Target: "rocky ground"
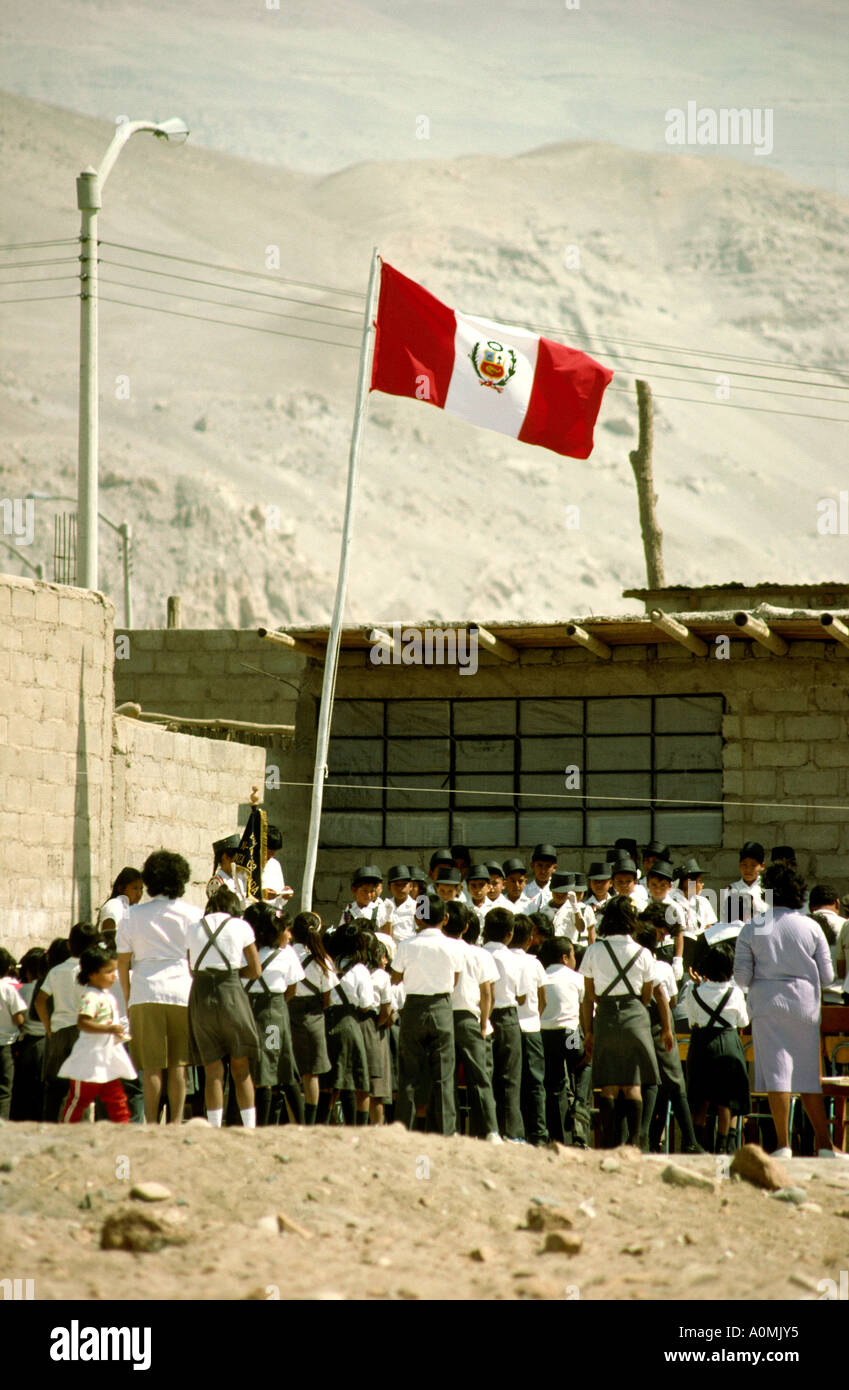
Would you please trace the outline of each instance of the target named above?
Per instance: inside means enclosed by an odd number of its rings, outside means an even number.
[[[680,1186],[664,1177],[669,1158],[565,1149],[539,1150],[408,1133],[404,1128],[213,1130],[197,1119],[177,1129],[82,1124],[72,1129],[26,1124],[0,1126],[0,1239],[4,1278],[32,1279],[35,1299],[279,1299],[808,1300],[826,1298],[849,1261],[849,1163],[797,1158],[783,1166],[795,1200],[781,1199],[729,1173],[724,1158],[675,1156],[673,1163],[701,1185]],[[130,1194],[150,1182],[168,1189],[156,1202]],[[105,1225],[112,1243],[134,1248],[101,1248]]]

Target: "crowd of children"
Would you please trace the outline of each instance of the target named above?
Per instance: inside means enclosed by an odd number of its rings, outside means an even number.
[[[740,878],[716,896],[705,891],[702,870],[693,857],[674,865],[671,849],[653,840],[638,858],[636,842],[622,840],[583,873],[559,868],[554,845],[537,844],[529,859],[483,860],[461,845],[435,851],[428,865],[359,866],[351,877],[351,897],[336,920],[324,924],[316,913],[286,911],[291,892],[271,853],[263,900],[250,902],[232,857],[239,837],[217,841],[204,913],[181,899],[190,868],[180,856],[158,850],[140,870],[122,869],[94,924],[76,923],[66,939],[30,949],[18,964],[0,948],[0,1119],[78,1122],[95,1105],[110,1120],[182,1121],[187,1103],[214,1124],[401,1123],[501,1143],[631,1144],[658,1151],[673,1117],[684,1152],[733,1146],[735,1117],[749,1110],[749,1072],[739,1036],[748,1023],[745,995],[733,980],[734,941],[744,922],[764,908],[765,848],[752,840],[740,849]],[[834,887],[812,887],[806,908],[829,942],[837,978],[835,1001],[849,1002],[849,922]],[[778,846],[772,863],[794,863],[793,849]],[[677,1035],[690,1035],[683,1065]]]

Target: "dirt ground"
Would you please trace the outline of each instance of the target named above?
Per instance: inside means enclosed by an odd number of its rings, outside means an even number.
[[[723,1159],[678,1156],[674,1162],[715,1180],[712,1191],[672,1186],[661,1177],[669,1159],[618,1151],[545,1150],[410,1133],[399,1126],[365,1129],[280,1127],[255,1131],[213,1130],[195,1120],[178,1128],[81,1124],[71,1129],[31,1124],[0,1125],[0,1278],[33,1279],[35,1299],[357,1299],[810,1300],[827,1296],[817,1285],[849,1268],[849,1162],[801,1158],[786,1164],[790,1183],[807,1191],[806,1205],[784,1202],[722,1172]],[[127,1209],[164,1221],[183,1243],[144,1253],[99,1248],[104,1220]],[[529,1208],[545,1214],[552,1205],[572,1213],[564,1234],[583,1238],[579,1253],[543,1252],[546,1234],[527,1226]],[[164,1183],[172,1196],[154,1204],[130,1198],[130,1188],[140,1182]],[[303,1230],[275,1230],[280,1212]]]

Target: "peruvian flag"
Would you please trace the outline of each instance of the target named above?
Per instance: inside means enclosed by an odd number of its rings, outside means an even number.
[[[480,427],[487,428],[573,458],[587,459],[593,449],[593,431],[605,389],[614,373],[585,354],[522,329],[459,313],[382,261],[371,390],[423,400]]]

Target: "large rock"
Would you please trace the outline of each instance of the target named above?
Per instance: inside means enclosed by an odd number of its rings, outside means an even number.
[[[169,1200],[172,1196],[171,1190],[163,1184],[151,1181],[134,1184],[130,1191],[130,1197],[146,1202],[151,1203]]]
[[[736,1175],[748,1182],[771,1191],[776,1191],[791,1185],[786,1171],[779,1162],[767,1154],[761,1146],[753,1144],[745,1144],[735,1153],[730,1166],[731,1175]]]
[[[542,1253],[562,1253],[574,1255],[579,1253],[583,1245],[582,1237],[562,1231],[554,1230],[547,1232],[544,1243]]]
[[[713,1179],[694,1170],[672,1163],[668,1163],[660,1176],[664,1182],[681,1187],[691,1187],[713,1192],[717,1189]]]
[[[182,1219],[179,1214],[162,1212],[155,1216],[142,1210],[124,1208],[107,1217],[101,1230],[100,1246],[105,1250],[127,1250],[146,1253],[158,1251],[168,1245],[179,1245],[187,1243],[189,1236],[181,1227]]]
[[[538,1231],[550,1231],[567,1230],[573,1227],[575,1223],[572,1212],[563,1207],[546,1205],[542,1206],[533,1205],[527,1210],[526,1223],[527,1229]]]

